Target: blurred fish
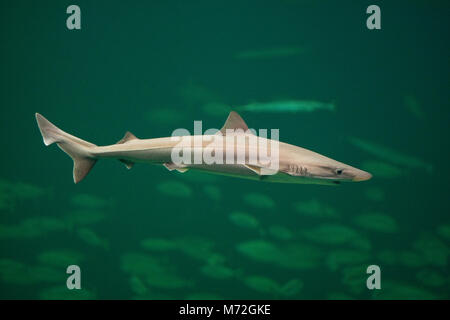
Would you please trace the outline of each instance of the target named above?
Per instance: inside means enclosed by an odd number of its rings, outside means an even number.
[[[108,201],[97,196],[88,194],[75,194],[71,199],[71,203],[75,206],[83,208],[94,209],[100,209],[106,207],[110,205],[110,201]]]
[[[351,243],[349,243],[350,246],[356,249],[363,250],[369,251],[372,247],[372,245],[369,239],[366,237],[360,234],[358,235],[357,235]]]
[[[432,165],[427,163],[422,160],[415,157],[404,154],[392,149],[369,141],[353,137],[349,138],[349,140],[352,144],[360,149],[381,159],[399,166],[414,169],[418,168],[423,169],[430,173],[432,172]]]
[[[360,235],[353,229],[339,224],[324,224],[305,231],[302,233],[305,238],[311,241],[322,244],[333,245],[340,245],[348,243],[354,240],[359,238]]]
[[[174,125],[182,122],[185,116],[183,113],[183,109],[177,108],[165,107],[167,108],[152,108],[144,114],[144,117],[150,122],[155,125]]]
[[[208,103],[207,103],[202,106],[202,111],[209,115],[218,117],[221,116],[225,116],[231,112],[232,108],[232,107],[224,103],[216,102]]]
[[[238,252],[256,261],[278,263],[282,260],[286,260],[285,256],[278,247],[271,243],[263,240],[252,240],[245,242],[239,243],[236,248]]]
[[[262,59],[281,58],[293,56],[298,55],[304,53],[305,49],[303,47],[295,46],[288,46],[284,47],[278,47],[266,49],[243,51],[235,55],[235,59]]]
[[[28,266],[20,262],[10,259],[0,259],[0,279],[2,283],[7,283],[17,285],[26,285],[33,284],[36,282],[29,270]]]
[[[109,249],[109,241],[101,237],[96,233],[94,231],[87,228],[80,228],[82,229],[78,229],[77,234],[79,237],[81,239],[86,243],[90,245],[95,247],[99,247],[105,249]]]
[[[382,290],[373,290],[373,299],[394,300],[410,300],[435,299],[439,298],[437,295],[425,289],[415,286],[415,285],[398,282],[397,281],[383,280],[382,283]]]
[[[38,297],[43,300],[92,300],[97,298],[96,293],[90,290],[83,287],[81,290],[68,290],[64,282],[64,285],[60,285],[48,288],[46,288],[39,292]]]
[[[301,214],[305,216],[316,218],[337,218],[340,216],[336,210],[332,207],[324,203],[320,202],[316,199],[312,199],[307,201],[296,202],[294,205],[295,210]]]
[[[38,198],[46,194],[46,190],[38,186],[27,183],[21,182],[17,182],[9,181],[4,179],[0,179],[0,191],[3,193],[8,193],[12,196],[17,198],[26,199]]]
[[[404,98],[404,105],[408,112],[418,119],[423,119],[424,115],[424,113],[423,109],[418,101],[414,96],[410,95],[405,95]]]
[[[390,266],[396,265],[399,259],[398,254],[395,252],[391,250],[382,250],[377,254],[377,258],[384,264]]]
[[[358,226],[369,230],[387,233],[392,233],[396,232],[398,228],[395,220],[391,217],[385,214],[379,213],[365,213],[367,214],[362,214],[355,217],[355,222]]]
[[[236,249],[240,253],[255,261],[269,263],[286,268],[300,270],[316,267],[320,261],[321,255],[317,248],[303,244],[292,244],[285,246],[282,248],[278,247],[272,243],[262,240],[250,240],[252,241],[243,242],[237,245]]]
[[[220,178],[220,177],[216,175],[212,175],[205,172],[193,170],[188,170],[187,172],[178,174],[176,172],[175,174],[182,179],[192,182],[205,184],[206,183],[212,183],[217,182]]]
[[[10,259],[0,259],[0,278],[1,282],[17,285],[29,285],[45,283],[54,283],[63,282],[66,277],[65,272],[59,269],[47,266],[33,265],[26,265],[20,262]]]
[[[341,271],[342,275],[341,276],[341,280],[344,285],[347,286],[348,290],[353,294],[361,294],[365,290],[367,290],[366,282],[368,276],[366,272],[367,270],[367,264],[358,264],[360,265],[344,267]]]
[[[31,184],[20,182],[15,182],[3,179],[0,179],[0,210],[5,209],[12,210],[18,202],[39,198],[48,193],[48,191],[40,187]]]
[[[141,241],[141,245],[144,249],[157,252],[170,251],[176,250],[196,260],[211,262],[223,262],[224,258],[219,254],[214,252],[214,243],[208,239],[200,237],[191,237],[188,236],[184,237],[170,239],[158,238],[148,238]]]
[[[173,180],[169,180],[158,184],[157,186],[157,190],[162,193],[166,195],[175,197],[184,198],[188,198],[192,195],[192,191],[190,187],[183,183],[178,181]]]
[[[150,287],[166,289],[176,289],[190,286],[194,283],[189,279],[183,278],[177,274],[172,266],[159,260],[154,257],[138,253],[126,253],[121,258],[121,269],[130,275],[139,277],[141,279]]]
[[[230,268],[226,266],[221,262],[210,262],[205,265],[201,267],[201,272],[205,275],[212,278],[222,280],[231,278],[235,276],[235,270]]]
[[[208,239],[200,237],[192,236],[182,237],[177,239],[178,247],[181,252],[190,257],[197,260],[203,261],[207,261],[211,259],[215,259],[219,256],[214,251],[214,242]]]
[[[300,292],[303,287],[303,283],[301,280],[297,279],[291,279],[279,288],[280,294],[284,296],[291,297],[296,295]]]
[[[256,291],[273,295],[278,295],[280,291],[280,285],[275,281],[269,278],[262,276],[258,276],[254,275],[256,276],[249,276],[244,278],[244,284],[250,288]]]
[[[416,274],[416,279],[421,283],[427,286],[434,287],[439,287],[443,286],[447,283],[447,279],[440,273],[436,271],[429,269],[425,269],[420,271]]]
[[[203,186],[203,191],[205,195],[209,198],[214,201],[218,201],[221,200],[222,196],[222,194],[221,189],[213,185],[207,185]]]
[[[49,217],[40,217],[38,218],[29,218],[23,220],[17,224],[10,224],[0,225],[0,238],[33,238],[52,232],[67,230],[67,224],[62,220]]]
[[[66,265],[62,268],[58,268],[50,266],[46,266],[36,265],[29,268],[29,273],[34,279],[38,283],[63,283],[67,278],[67,274],[63,273],[67,267]]]
[[[37,258],[40,263],[51,266],[58,267],[63,267],[65,268],[70,265],[79,265],[84,258],[84,255],[78,252],[71,250],[65,249],[60,250],[53,250],[45,251],[39,254]]]
[[[419,268],[424,267],[427,263],[421,255],[411,250],[403,250],[399,252],[398,251],[398,256],[399,264],[406,267],[413,268]]]
[[[328,254],[326,259],[326,263],[330,270],[334,271],[338,269],[343,266],[347,266],[356,264],[360,264],[369,260],[370,256],[371,255],[366,252],[353,250],[344,249],[338,250],[333,251]]]
[[[292,243],[283,245],[282,254],[277,262],[277,264],[283,267],[296,270],[304,270],[313,268],[317,268],[319,265],[323,265],[322,260],[323,256],[323,252],[317,247],[302,243]]]
[[[373,173],[376,177],[381,178],[396,178],[404,174],[403,170],[391,164],[385,162],[379,161],[375,161],[371,160],[369,161],[365,161],[361,164],[361,168],[365,170],[367,170]]]
[[[443,224],[437,227],[437,234],[444,239],[448,241],[450,241],[450,224]]]
[[[135,276],[131,276],[130,280],[129,281],[132,292],[136,294],[141,295],[146,294],[148,291],[147,287],[145,285],[139,277]]]
[[[201,292],[197,293],[193,293],[189,294],[184,298],[187,300],[223,300],[223,297],[220,296],[213,293]]]
[[[268,228],[268,233],[273,237],[279,240],[287,241],[288,240],[292,240],[294,237],[293,233],[287,228],[283,226],[277,225],[273,225]]]
[[[351,300],[355,299],[355,298],[345,293],[341,292],[333,292],[328,295],[327,299],[332,300]]]
[[[372,188],[367,188],[364,193],[367,199],[372,200],[370,201],[380,202],[384,201],[385,197],[385,193],[384,192],[381,188],[375,187],[370,187]]]
[[[152,251],[169,251],[179,249],[178,243],[175,241],[167,239],[161,238],[148,238],[141,241],[141,246],[145,249]]]
[[[239,227],[246,228],[255,229],[259,227],[259,222],[257,219],[250,215],[246,213],[238,211],[234,211],[236,212],[232,212],[229,216],[230,221],[234,223],[235,225]]]
[[[434,266],[443,267],[447,266],[448,260],[450,253],[450,249],[448,245],[436,237],[432,235],[428,234],[422,234],[417,240],[413,242],[413,247],[418,253],[422,255],[422,259],[427,263]]]
[[[181,87],[179,91],[179,95],[188,105],[192,105],[197,106],[203,104],[215,102],[220,101],[221,97],[216,93],[206,87],[202,85],[197,83],[189,82],[189,83]]]
[[[268,196],[264,194],[255,192],[251,192],[244,195],[243,198],[245,202],[247,204],[256,208],[267,209],[271,209],[275,207],[275,202]]]
[[[86,209],[82,208],[84,209],[79,209],[70,211],[64,218],[67,223],[70,227],[79,226],[89,225],[97,223],[105,219],[107,215],[102,211],[95,209]]]
[[[153,291],[148,290],[145,294],[138,294],[130,298],[133,300],[172,300],[176,299],[172,296],[166,293],[162,293],[161,290],[155,288],[155,290]]]
[[[323,110],[334,111],[336,108],[333,103],[326,103],[317,101],[307,100],[276,100],[278,101],[264,102],[255,102],[245,105],[235,107],[235,110],[239,112],[271,113],[282,113],[286,112],[290,113],[303,112],[311,112],[319,110]]]

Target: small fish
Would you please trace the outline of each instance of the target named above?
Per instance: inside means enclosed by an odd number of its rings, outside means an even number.
[[[98,234],[91,230],[86,228],[80,228],[77,233],[80,238],[81,239],[88,244],[93,246],[96,247],[100,247],[104,249],[109,249],[109,242],[105,239],[99,236]]]
[[[68,290],[66,284],[60,285],[44,289],[40,291],[38,295],[39,299],[46,300],[92,300],[97,298],[97,294],[95,292],[88,289],[84,287],[82,290]]]
[[[386,162],[381,161],[367,160],[369,161],[365,161],[361,164],[361,168],[368,171],[372,172],[376,177],[381,178],[385,178],[389,179],[392,178],[396,178],[403,175],[404,171],[398,167]]]
[[[359,215],[354,219],[356,224],[361,227],[369,230],[387,233],[392,233],[396,232],[398,228],[395,219],[385,214],[381,213],[375,213],[367,213]]]
[[[173,180],[174,181],[170,180],[169,181],[165,181],[157,185],[157,190],[162,193],[166,195],[171,196],[182,198],[188,198],[192,195],[192,191],[190,187],[187,185],[181,182]]]
[[[292,232],[287,228],[283,226],[277,225],[273,225],[268,228],[268,233],[273,237],[279,240],[284,240],[284,241],[293,239],[294,236]]]
[[[302,53],[306,50],[304,48],[297,46],[288,46],[284,47],[281,47],[265,49],[255,50],[244,51],[239,53],[234,56],[238,59],[265,59],[274,58],[287,57],[297,55]]]
[[[390,300],[395,300],[399,299],[406,300],[422,300],[426,299],[428,300],[439,299],[439,297],[434,293],[428,290],[414,285],[393,281],[387,280],[383,280],[382,290],[374,290],[373,298],[377,299]]]
[[[18,223],[14,224],[0,224],[0,238],[33,238],[52,232],[62,231],[67,229],[67,223],[64,221],[50,217],[38,217],[34,218],[28,218],[23,220]]]
[[[243,199],[247,204],[256,208],[265,209],[271,209],[275,207],[275,203],[270,197],[266,195],[261,193],[252,192],[244,195]]]
[[[244,228],[254,229],[259,227],[259,221],[255,218],[252,216],[248,214],[243,212],[235,211],[236,212],[232,212],[229,216],[230,221],[236,225],[236,226]]]
[[[244,111],[260,113],[279,113],[286,112],[290,113],[303,112],[312,112],[318,110],[323,110],[334,111],[336,107],[333,103],[326,103],[317,101],[305,100],[278,100],[280,101],[262,102],[256,102],[241,106],[236,107],[236,111]]]
[[[436,271],[429,269],[425,269],[420,271],[416,274],[416,279],[420,282],[427,286],[434,287],[439,287],[444,285],[447,283],[447,279],[440,273]]]
[[[249,276],[244,278],[244,284],[250,288],[254,290],[262,293],[273,294],[278,294],[280,290],[280,285],[274,280],[267,277],[254,275],[255,276]]]
[[[408,112],[412,114],[414,116],[419,119],[423,119],[424,115],[424,112],[422,107],[418,101],[414,96],[410,95],[406,95],[404,98],[404,105]]]
[[[333,251],[328,254],[326,259],[326,263],[330,270],[334,271],[343,266],[358,264],[368,261],[370,259],[370,255],[366,252],[361,251],[357,250],[345,249]]]
[[[152,256],[150,256],[138,253],[126,253],[121,258],[121,269],[130,275],[138,277],[150,287],[162,289],[175,289],[187,287],[192,285],[192,281],[183,278],[174,271],[172,266],[165,262]]]
[[[430,173],[432,172],[433,166],[427,163],[422,160],[412,156],[401,153],[393,149],[372,142],[357,138],[353,137],[349,138],[349,140],[353,145],[360,149],[381,159],[396,165],[406,167],[411,169],[418,168],[426,169],[425,170]]]
[[[81,253],[70,250],[52,250],[48,251],[44,251],[38,255],[38,260],[41,264],[57,267],[66,267],[73,264],[79,265],[84,258],[84,257]]]
[[[296,211],[298,211],[301,215],[319,219],[324,218],[338,218],[339,214],[335,209],[327,204],[320,202],[316,199],[310,199],[310,200],[299,202],[294,203],[294,207]]]
[[[72,197],[71,201],[74,206],[87,208],[98,209],[103,208],[109,205],[111,203],[110,202],[97,196],[88,194],[77,194]]]

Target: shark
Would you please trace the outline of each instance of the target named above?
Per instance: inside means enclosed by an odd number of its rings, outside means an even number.
[[[73,177],[74,183],[78,183],[84,179],[99,159],[116,159],[120,161],[130,170],[136,163],[147,163],[157,165],[162,165],[171,171],[175,170],[183,173],[189,170],[201,170],[209,173],[268,182],[283,183],[315,184],[334,185],[344,182],[356,182],[368,180],[373,176],[369,173],[307,149],[278,141],[277,148],[278,161],[276,170],[261,162],[256,163],[249,161],[249,146],[246,142],[233,145],[234,151],[239,151],[245,154],[243,161],[208,163],[204,161],[200,162],[182,163],[173,161],[174,148],[180,147],[180,140],[173,137],[167,137],[148,139],[141,139],[129,132],[125,133],[124,137],[115,144],[103,146],[98,146],[63,131],[40,114],[35,113],[36,120],[45,145],[48,146],[54,143],[73,159]],[[247,138],[254,138],[259,142],[264,142],[271,147],[273,140],[262,137],[256,137],[238,113],[231,111],[221,130],[213,135],[188,135],[183,137],[184,145],[192,147],[192,157],[202,153],[208,148],[218,133],[225,136],[230,135]],[[214,147],[219,148],[224,158],[230,153],[230,148],[221,144]]]

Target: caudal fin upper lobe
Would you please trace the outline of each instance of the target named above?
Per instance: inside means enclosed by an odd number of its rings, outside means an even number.
[[[89,172],[98,160],[90,155],[90,148],[97,146],[71,135],[63,131],[57,127],[40,114],[36,112],[36,118],[38,126],[43,138],[44,143],[46,146],[55,143],[66,153],[71,157],[74,163],[73,170],[73,178],[75,183],[80,182]]]

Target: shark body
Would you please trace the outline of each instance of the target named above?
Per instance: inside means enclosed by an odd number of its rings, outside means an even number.
[[[129,132],[116,144],[105,146],[99,146],[78,138],[63,131],[50,122],[40,114],[36,113],[36,118],[45,146],[55,143],[74,160],[73,176],[74,182],[78,183],[87,175],[98,159],[111,158],[121,160],[129,170],[136,163],[146,163],[163,165],[168,169],[183,172],[191,169],[205,171],[212,173],[263,181],[281,183],[328,184],[334,185],[342,181],[361,181],[371,179],[371,174],[303,148],[282,142],[278,142],[278,167],[276,171],[271,170],[263,165],[256,165],[249,162],[249,147],[246,142],[234,144],[234,151],[243,151],[246,160],[242,163],[216,163],[208,164],[204,162],[188,164],[175,164],[172,160],[173,149],[180,146],[180,142],[170,137],[151,139],[139,139]],[[192,149],[192,158],[204,153],[205,148],[214,146],[214,136],[195,135],[183,137],[184,144]],[[228,129],[242,129],[235,135],[246,135],[249,139],[248,127],[239,115],[232,111],[220,132],[226,133]],[[272,140],[253,136],[259,142],[265,142],[269,147],[269,153]],[[224,160],[230,150],[218,144],[217,148],[223,148],[222,152]]]

